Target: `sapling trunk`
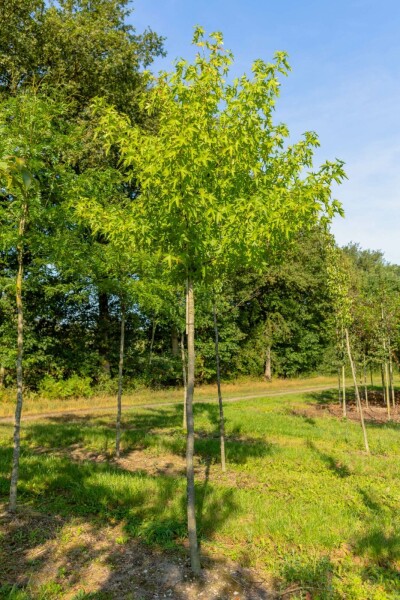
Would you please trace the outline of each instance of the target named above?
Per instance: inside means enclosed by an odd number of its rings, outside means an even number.
[[[157,321],[155,319],[153,322],[151,339],[149,357],[149,364],[150,366],[152,362],[153,346],[154,346],[155,334],[157,325]]]
[[[395,399],[394,381],[393,374],[393,363],[390,344],[389,347],[389,377],[390,381],[391,395],[393,409],[396,406]]]
[[[389,408],[390,406],[390,401],[389,382],[389,377],[388,364],[386,360],[385,361],[384,367],[385,373],[385,388],[387,401]]]
[[[359,409],[360,419],[361,424],[363,433],[366,452],[369,454],[370,453],[368,441],[366,428],[364,420],[363,409],[361,403],[357,381],[355,369],[352,357],[349,336],[348,330],[349,329],[345,328],[345,332],[347,351],[352,373],[353,380],[355,391],[356,401]]]
[[[345,366],[343,363],[342,368],[342,391],[343,411],[343,417],[347,417],[346,395],[346,389],[345,370]]]
[[[387,409],[387,415],[389,420],[391,419],[391,415],[390,402],[388,394],[386,392],[386,388],[385,375],[384,366],[385,365],[381,364],[381,372],[382,386],[384,402],[386,403]]]
[[[187,295],[186,299],[187,311],[187,328],[188,362],[187,393],[186,401],[187,423],[187,444],[186,453],[187,475],[187,511],[188,527],[189,545],[191,565],[192,570],[195,575],[200,575],[201,569],[197,533],[195,506],[194,463],[193,465],[194,449],[194,424],[193,407],[194,385],[195,356],[194,339],[194,299],[193,282],[191,278],[187,279]]]
[[[225,441],[225,426],[223,406],[221,387],[220,366],[219,345],[219,337],[217,319],[215,301],[213,303],[213,318],[214,322],[215,344],[216,368],[219,411],[220,444],[221,463],[222,471],[225,472],[226,470]]]
[[[186,358],[185,353],[184,336],[184,332],[181,335],[181,343],[180,341],[181,351],[182,366],[183,382],[184,395],[183,404],[183,429],[186,429],[187,422],[186,411],[187,389],[187,375]]]
[[[109,301],[109,295],[105,292],[99,291],[98,300],[98,306],[99,310],[98,321],[99,345],[99,352],[102,362],[102,369],[107,378],[111,378],[111,366],[109,356],[109,351],[110,345],[109,340],[111,328]]]
[[[364,357],[364,381],[365,399],[365,403],[367,408],[369,408],[368,395],[367,375],[367,370],[365,356]]]
[[[121,426],[122,402],[123,369],[124,363],[124,351],[125,329],[125,305],[121,303],[121,319],[120,342],[119,368],[118,377],[118,385],[117,408],[116,431],[116,457],[119,458],[120,454]]]
[[[14,425],[12,466],[10,487],[9,508],[9,512],[13,513],[16,511],[17,493],[17,489],[19,474],[20,446],[20,434],[21,418],[23,403],[23,344],[24,340],[23,335],[23,303],[22,296],[23,274],[24,245],[23,238],[25,231],[28,207],[25,201],[22,207],[22,215],[19,224],[19,241],[17,247],[17,256],[18,266],[16,282],[17,329],[17,359],[16,364],[17,386],[17,396]]]
[[[266,351],[266,357],[265,368],[264,377],[266,381],[271,382],[272,380],[271,359],[271,347],[269,344]]]

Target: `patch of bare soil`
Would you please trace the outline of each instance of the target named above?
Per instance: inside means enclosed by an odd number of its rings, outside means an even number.
[[[386,403],[381,392],[374,391],[368,393],[368,406],[363,397],[361,399],[365,421],[374,423],[381,424],[388,422],[388,413]],[[338,418],[343,418],[343,409],[341,405],[327,401],[320,400],[318,404],[312,403],[305,409],[297,410],[293,410],[292,413],[307,418],[314,417],[318,417],[322,415],[334,416]],[[346,404],[346,417],[351,420],[359,421],[360,417],[354,399],[350,399]],[[390,405],[391,422],[400,423],[400,396],[396,393],[396,403],[394,407]]]
[[[116,464],[124,469],[132,472],[141,471],[153,476],[160,475],[168,475],[176,477],[184,476],[186,469],[186,460],[180,455],[164,453],[161,455],[154,455],[141,449],[136,449],[126,454],[119,459],[114,460]],[[196,462],[196,471],[204,471],[200,467],[198,459]]]
[[[15,518],[10,518],[3,512],[0,516],[0,584],[10,584],[22,589],[27,588],[34,595],[39,588],[43,599],[43,585],[50,584],[57,587],[58,597],[70,600],[79,592],[100,594],[98,598],[142,600],[169,598],[176,600],[262,600],[276,597],[267,583],[255,571],[209,557],[203,559],[203,576],[199,579],[193,579],[185,556],[150,548],[126,537],[121,524],[101,527],[95,522],[88,522],[75,518],[70,520],[55,516],[38,513],[23,507]]]

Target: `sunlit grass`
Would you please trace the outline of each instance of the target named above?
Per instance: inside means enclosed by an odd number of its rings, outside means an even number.
[[[309,404],[319,400],[309,393],[243,401],[226,405],[226,417],[228,473],[224,476],[220,471],[216,404],[199,404],[195,407],[198,517],[203,552],[232,559],[242,564],[253,566],[281,581],[283,586],[295,581],[312,590],[313,598],[399,599],[400,537],[400,426],[393,423],[368,427],[372,456],[365,455],[360,425],[356,422],[326,416],[308,417],[306,411]],[[128,536],[180,552],[185,535],[185,482],[183,476],[148,473],[146,469],[128,472],[112,462],[114,435],[112,416],[103,416],[89,418],[76,416],[67,423],[60,416],[45,421],[27,422],[23,434],[23,450],[21,462],[20,501],[40,511],[95,520],[99,527],[120,520]],[[147,409],[138,407],[124,411],[123,453],[144,452],[156,462],[163,454],[174,455],[181,461],[185,450],[185,435],[181,427],[182,411],[179,405]],[[0,425],[0,492],[5,499],[8,489],[8,474],[11,456],[11,425]],[[102,453],[103,462],[70,459],[70,448],[79,448],[84,452]]]
[[[224,383],[223,389],[225,397],[231,397],[253,395],[268,393],[283,389],[302,389],[315,386],[336,385],[336,377],[317,376],[300,379],[277,379],[269,383],[261,379],[244,378],[233,382]],[[24,401],[24,414],[35,414],[45,412],[54,412],[68,410],[114,408],[116,403],[116,397],[108,394],[102,394],[87,398],[47,399],[35,394],[26,393]],[[124,393],[122,403],[126,406],[133,405],[166,403],[183,401],[183,390],[179,388],[161,389],[138,388],[135,392]],[[7,389],[0,392],[0,417],[14,415],[16,390]],[[195,393],[195,399],[202,400],[216,398],[216,385],[210,384],[197,387]]]

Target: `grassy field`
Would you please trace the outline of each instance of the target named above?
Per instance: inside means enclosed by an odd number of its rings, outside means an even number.
[[[368,424],[372,456],[365,455],[359,423],[330,416],[328,404],[335,401],[335,392],[300,393],[293,395],[245,400],[226,405],[228,473],[222,475],[218,462],[217,405],[199,402],[195,407],[197,500],[202,553],[208,570],[224,564],[228,570],[244,568],[256,587],[271,591],[271,596],[234,594],[232,589],[202,598],[292,598],[376,600],[400,599],[400,424],[392,422]],[[104,600],[114,598],[151,599],[162,584],[150,578],[152,561],[186,564],[184,463],[185,437],[181,427],[182,409],[179,405],[125,410],[122,458],[117,462],[112,457],[114,434],[111,415],[66,417],[62,415],[26,423],[23,434],[20,492],[21,514],[15,522],[3,518],[0,545],[0,598],[46,600],[65,598]],[[11,453],[11,424],[0,423],[0,495],[6,503]],[[182,599],[195,597],[169,580],[170,598]],[[127,577],[128,565],[134,563],[135,551],[149,566]]]
[[[248,378],[224,384],[224,396],[236,396],[259,395],[285,389],[296,389],[307,388],[316,386],[337,385],[337,377],[316,376],[299,380],[295,379],[275,380],[270,383],[258,379],[254,380]],[[24,403],[24,414],[36,414],[46,412],[52,412],[81,409],[104,408],[114,408],[116,403],[116,395],[103,394],[84,398],[71,398],[60,400],[48,399],[32,393],[25,396]],[[124,393],[123,402],[125,406],[132,406],[157,403],[179,402],[183,401],[183,391],[179,388],[173,388],[160,390],[145,388],[140,388],[130,393]],[[0,418],[14,415],[16,391],[6,389],[0,392]],[[216,384],[197,386],[195,395],[197,400],[216,398]]]

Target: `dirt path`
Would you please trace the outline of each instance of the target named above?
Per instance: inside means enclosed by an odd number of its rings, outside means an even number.
[[[224,397],[224,403],[236,402],[260,398],[267,398],[288,395],[293,395],[301,393],[324,391],[335,389],[336,385],[326,385],[295,389],[291,388],[270,392],[266,392],[254,394],[229,397]],[[77,409],[70,409],[39,413],[29,413],[22,416],[22,421],[30,421],[55,417],[63,415],[76,414],[90,415],[94,413],[99,413],[106,414],[115,412],[115,407],[111,405],[102,407],[88,407]],[[127,410],[135,408],[150,409],[161,407],[167,407],[181,405],[180,401],[171,401],[167,402],[123,405],[123,410]],[[195,403],[199,404],[204,403],[211,403],[216,402],[216,397],[212,398],[204,398],[196,400]],[[0,417],[0,423],[12,423],[14,420],[14,416]]]

